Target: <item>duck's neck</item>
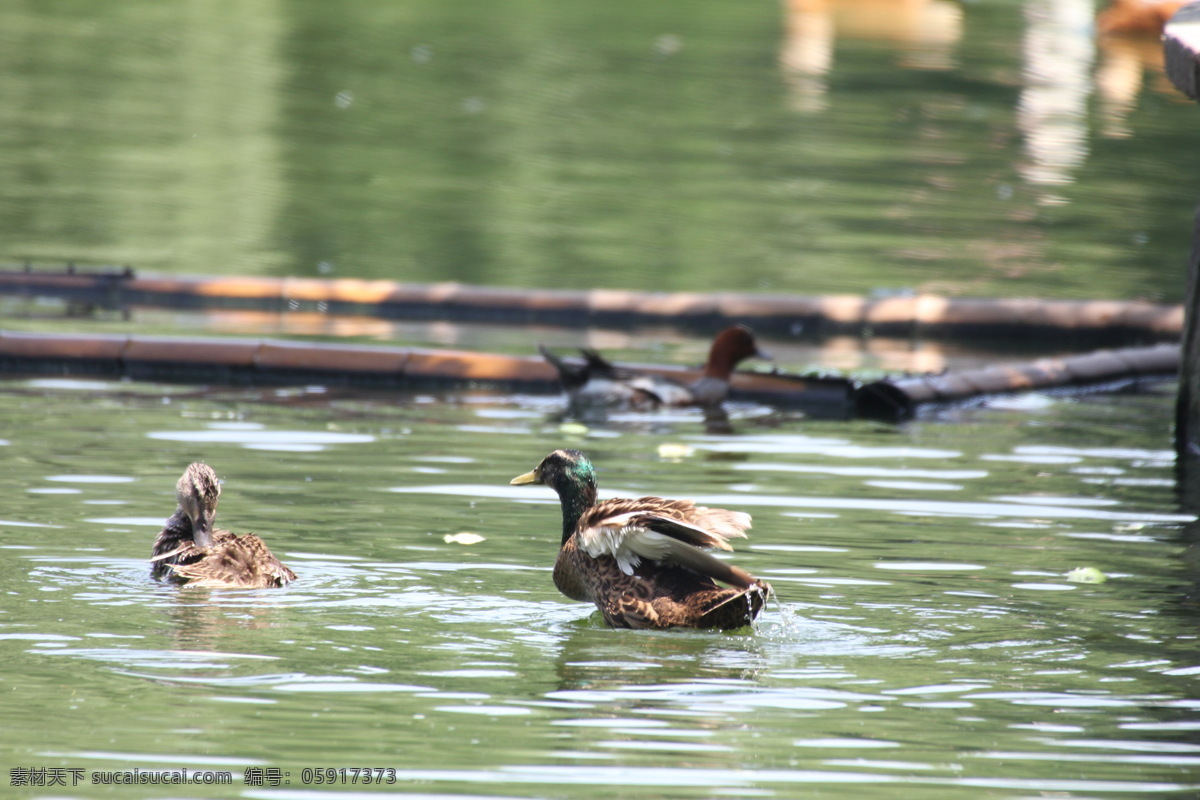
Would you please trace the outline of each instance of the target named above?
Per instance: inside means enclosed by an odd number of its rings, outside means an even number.
[[[736,354],[724,348],[719,348],[714,344],[705,366],[704,377],[728,381],[739,360]]]
[[[582,515],[596,504],[597,494],[595,485],[591,483],[572,483],[558,489],[562,511],[563,521],[562,537],[560,546],[565,544],[575,532]]]
[[[185,543],[193,542],[193,528],[189,518],[181,509],[177,509],[176,513],[166,521],[154,548],[154,555],[169,552],[176,549]]]

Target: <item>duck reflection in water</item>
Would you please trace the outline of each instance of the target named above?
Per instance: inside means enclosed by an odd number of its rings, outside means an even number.
[[[189,465],[179,480],[176,489],[178,507],[159,534],[153,547],[151,575],[191,586],[217,588],[265,588],[282,586],[296,579],[295,573],[278,560],[259,537],[253,534],[238,535],[213,527],[216,508],[221,489],[216,474],[208,465],[197,462]]]
[[[701,507],[690,501],[650,497],[598,501],[595,473],[591,462],[578,450],[555,450],[531,471],[510,481],[515,485],[541,483],[554,489],[560,498],[563,521],[562,540],[552,575],[557,589],[572,599],[594,603],[610,626],[625,628],[664,628],[679,627],[733,629],[749,625],[762,609],[772,591],[769,584],[713,556],[701,548],[732,549],[727,540],[744,536],[752,521],[747,513]]]
[[[277,638],[279,625],[287,623],[287,601],[276,603],[264,602],[260,593],[247,593],[231,602],[229,594],[219,598],[214,597],[212,592],[200,591],[175,591],[161,607],[167,624],[163,627],[169,632],[171,650],[180,654],[182,659],[188,659],[188,652],[235,654],[239,658],[248,653],[254,653],[246,659],[268,664],[272,656],[260,646],[249,646],[248,642],[261,642],[264,632],[275,628],[276,634],[270,638]]]

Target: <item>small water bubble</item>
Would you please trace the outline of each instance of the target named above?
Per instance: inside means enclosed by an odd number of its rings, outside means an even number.
[[[472,97],[464,100],[461,105],[462,112],[469,114],[477,114],[483,112],[487,107],[485,102],[482,98],[476,97]]]
[[[1145,246],[1149,240],[1149,236],[1144,232],[1137,232],[1132,237],[1132,243],[1136,246]]]
[[[354,100],[353,93],[347,90],[344,90],[337,93],[334,100],[335,106],[340,109],[346,109],[350,107]]]
[[[1014,191],[1012,185],[1008,183],[1002,183],[997,186],[996,193],[998,199],[1007,201],[1012,198]]]
[[[427,64],[433,59],[433,47],[426,45],[417,45],[411,49],[410,56],[413,62],[417,64]]]
[[[332,273],[334,270],[334,264],[329,261],[319,261],[316,267],[318,274],[325,275]]]

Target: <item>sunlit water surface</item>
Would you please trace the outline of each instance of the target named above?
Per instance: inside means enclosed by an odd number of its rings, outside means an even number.
[[[359,0],[353,3],[244,0],[233,15],[224,4],[48,1],[0,3],[0,264],[128,264],[143,272],[446,281],[524,287],[833,293],[910,289],[966,295],[1181,299],[1200,162],[1195,140],[1198,110],[1164,80],[1158,37],[1098,37],[1094,19],[1100,0],[864,0],[495,2],[491,0]]]
[[[430,797],[723,797],[968,798],[1193,796],[1200,788],[1200,663],[1194,599],[1197,573],[1182,557],[1192,518],[1177,506],[1168,440],[1170,393],[1033,399],[902,426],[812,421],[755,408],[734,408],[733,435],[707,435],[699,415],[629,416],[568,436],[552,418],[557,400],[531,397],[343,395],[318,389],[206,393],[192,388],[61,380],[7,380],[0,388],[4,509],[0,521],[0,646],[6,675],[0,743],[4,766],[80,768],[81,784],[13,790],[29,797],[115,795],[86,781],[102,770],[230,770],[233,788],[126,786],[121,797],[206,796],[337,798],[372,790]],[[563,599],[550,582],[560,516],[549,489],[507,485],[553,447],[580,446],[596,461],[604,494],[660,493],[750,511],[756,523],[735,561],[773,584],[778,595],[753,628],[731,633],[617,631],[605,628],[590,607]],[[234,530],[258,532],[301,578],[281,591],[207,591],[159,585],[148,578],[149,544],[174,505],[173,484],[187,461],[211,462],[225,481],[217,522]],[[390,768],[391,784],[318,783],[317,768]],[[1067,573],[1082,566],[1100,571],[1108,581],[1082,584]]]

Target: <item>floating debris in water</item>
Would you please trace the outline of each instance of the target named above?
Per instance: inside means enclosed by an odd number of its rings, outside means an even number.
[[[467,532],[460,532],[452,534],[446,534],[443,538],[446,543],[460,544],[465,545],[473,545],[485,541],[485,537],[475,533]]]
[[[663,443],[658,446],[657,451],[659,457],[664,459],[673,460],[679,460],[689,457],[695,452],[693,448],[687,445],[679,443]]]
[[[1097,568],[1091,567],[1077,567],[1069,571],[1066,575],[1066,580],[1077,583],[1094,584],[1099,584],[1107,581],[1107,575]]]

